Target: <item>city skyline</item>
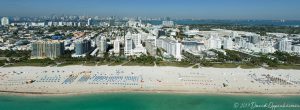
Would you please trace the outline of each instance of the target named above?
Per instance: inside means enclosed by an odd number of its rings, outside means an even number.
[[[163,1],[155,0],[98,0],[81,1],[79,0],[54,0],[50,1],[30,0],[3,0],[0,5],[0,16],[48,16],[54,14],[76,15],[93,16],[132,16],[155,17],[164,17],[168,16],[174,18],[184,18],[207,19],[261,19],[276,20],[280,19],[291,20],[300,20],[300,15],[295,11],[300,9],[297,5],[300,1],[296,0],[251,0],[205,0],[197,1],[199,0],[182,1],[184,0],[165,0]]]

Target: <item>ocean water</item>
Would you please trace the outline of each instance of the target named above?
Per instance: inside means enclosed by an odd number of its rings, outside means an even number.
[[[193,95],[181,94],[155,94],[133,93],[113,93],[111,94],[97,94],[66,96],[12,96],[0,95],[0,110],[300,110],[300,96],[277,96],[273,97],[269,96],[245,96],[239,95],[235,96],[231,95],[208,95],[204,94],[200,95],[192,94]]]

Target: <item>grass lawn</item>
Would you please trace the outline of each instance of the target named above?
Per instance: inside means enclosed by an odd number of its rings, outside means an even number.
[[[60,67],[72,65],[82,65],[84,63],[80,61],[81,62],[65,62],[58,65],[56,66]]]
[[[109,66],[116,66],[121,65],[125,63],[128,63],[126,62],[122,62],[124,61],[120,62],[114,62],[109,64]]]
[[[121,66],[154,66],[153,62],[152,64],[150,63],[141,63],[129,61],[129,62],[126,63]]]
[[[96,66],[97,64],[97,62],[87,62],[82,65],[86,66]]]
[[[250,69],[259,68],[259,66],[251,65],[246,64],[242,64],[241,63],[240,68],[245,69]]]
[[[210,67],[219,68],[237,68],[239,65],[238,64],[230,63],[215,63]]]
[[[191,68],[199,68],[199,65],[195,65]]]
[[[300,65],[286,64],[279,64],[281,65],[277,65],[277,67],[269,67],[266,69],[293,69],[300,70]]]
[[[177,62],[161,62],[157,63],[157,66],[169,66],[182,67],[190,67],[194,65],[194,64],[187,63]]]
[[[99,61],[101,62],[97,62],[96,65],[98,66],[107,65],[108,65],[112,62],[103,61]]]

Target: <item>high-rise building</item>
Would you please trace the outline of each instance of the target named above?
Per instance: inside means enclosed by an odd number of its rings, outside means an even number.
[[[141,39],[141,35],[139,34],[131,34],[129,31],[125,36],[125,45],[124,52],[126,56],[136,55],[140,55],[144,53],[144,54],[146,53],[146,49],[142,46]]]
[[[125,36],[125,45],[124,52],[126,56],[136,55],[138,56],[142,54],[146,54],[147,52],[145,48],[143,47],[142,43],[142,39],[141,34],[131,34],[129,31]]]
[[[239,38],[235,40],[239,41],[237,42],[238,44],[238,48],[242,48],[245,49],[247,44],[247,43],[246,39],[245,39],[238,37]]]
[[[51,21],[50,21],[46,24],[49,26],[53,26],[53,22]]]
[[[250,36],[249,39],[250,43],[251,43],[255,44],[259,42],[260,40],[259,36],[253,35],[255,36]]]
[[[114,46],[113,49],[114,47],[113,51],[115,54],[119,54],[120,52],[120,42],[118,36],[115,41],[114,39],[114,43],[113,41],[114,45],[113,43]]]
[[[189,25],[188,27],[187,25],[185,28],[185,31],[189,31],[190,29]]]
[[[180,43],[176,40],[168,38],[161,38],[157,39],[157,47],[166,50],[166,53],[172,56],[178,60],[180,61],[182,59],[181,54],[181,43]]]
[[[223,48],[226,49],[230,50],[233,49],[233,42],[231,38],[229,37],[230,38],[226,38],[224,41],[224,43]]]
[[[300,54],[300,44],[295,44],[297,45],[293,45],[293,52]]]
[[[77,25],[79,28],[81,26],[81,22],[78,22]]]
[[[92,50],[91,45],[91,41],[86,39],[79,39],[75,41],[75,54],[71,55],[74,57],[85,57],[86,54]]]
[[[51,40],[47,41],[37,41],[32,43],[31,48],[32,52],[31,53],[31,58],[34,59],[40,59],[49,58],[53,59],[58,57],[62,55],[63,55],[64,51],[64,43],[63,41],[55,40]]]
[[[185,40],[187,39],[184,40],[180,43],[182,43],[182,50],[189,51],[198,51],[199,50],[199,46],[202,44],[198,41],[196,40]]]
[[[98,50],[99,48],[99,53],[105,53],[107,50],[107,44],[106,37],[104,36],[98,36],[96,41],[97,43],[96,42],[97,46]]]
[[[92,24],[92,18],[88,18],[87,26],[91,26]]]
[[[156,54],[157,50],[157,47],[155,46],[156,42],[156,40],[151,39],[147,39],[145,42],[145,47],[149,55],[154,56],[156,56],[157,52]]]
[[[134,45],[135,48],[137,45],[142,45],[141,42],[141,34],[132,34],[131,37],[133,41]]]
[[[127,56],[129,56],[133,54],[134,45],[133,42],[132,38],[128,37],[125,37],[125,41],[124,54]]]
[[[216,36],[210,36],[210,38],[208,39],[206,44],[208,49],[220,49],[222,45],[222,42],[220,38]]]
[[[9,21],[8,17],[3,17],[1,20],[1,25],[5,26],[9,25]]]
[[[278,50],[284,52],[291,52],[292,47],[292,43],[291,40],[288,39],[288,38],[284,38],[279,41]]]

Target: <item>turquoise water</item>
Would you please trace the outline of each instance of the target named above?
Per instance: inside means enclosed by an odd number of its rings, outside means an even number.
[[[300,96],[279,97],[259,96],[241,96],[219,95],[195,95],[173,94],[153,94],[131,93],[116,93],[112,94],[97,94],[91,95],[69,96],[8,96],[0,95],[0,110],[299,110],[300,108],[294,106],[300,105]],[[295,107],[286,107],[276,108],[258,107],[258,105],[264,105],[262,104],[277,105],[292,105]],[[256,104],[256,107],[251,106]]]

